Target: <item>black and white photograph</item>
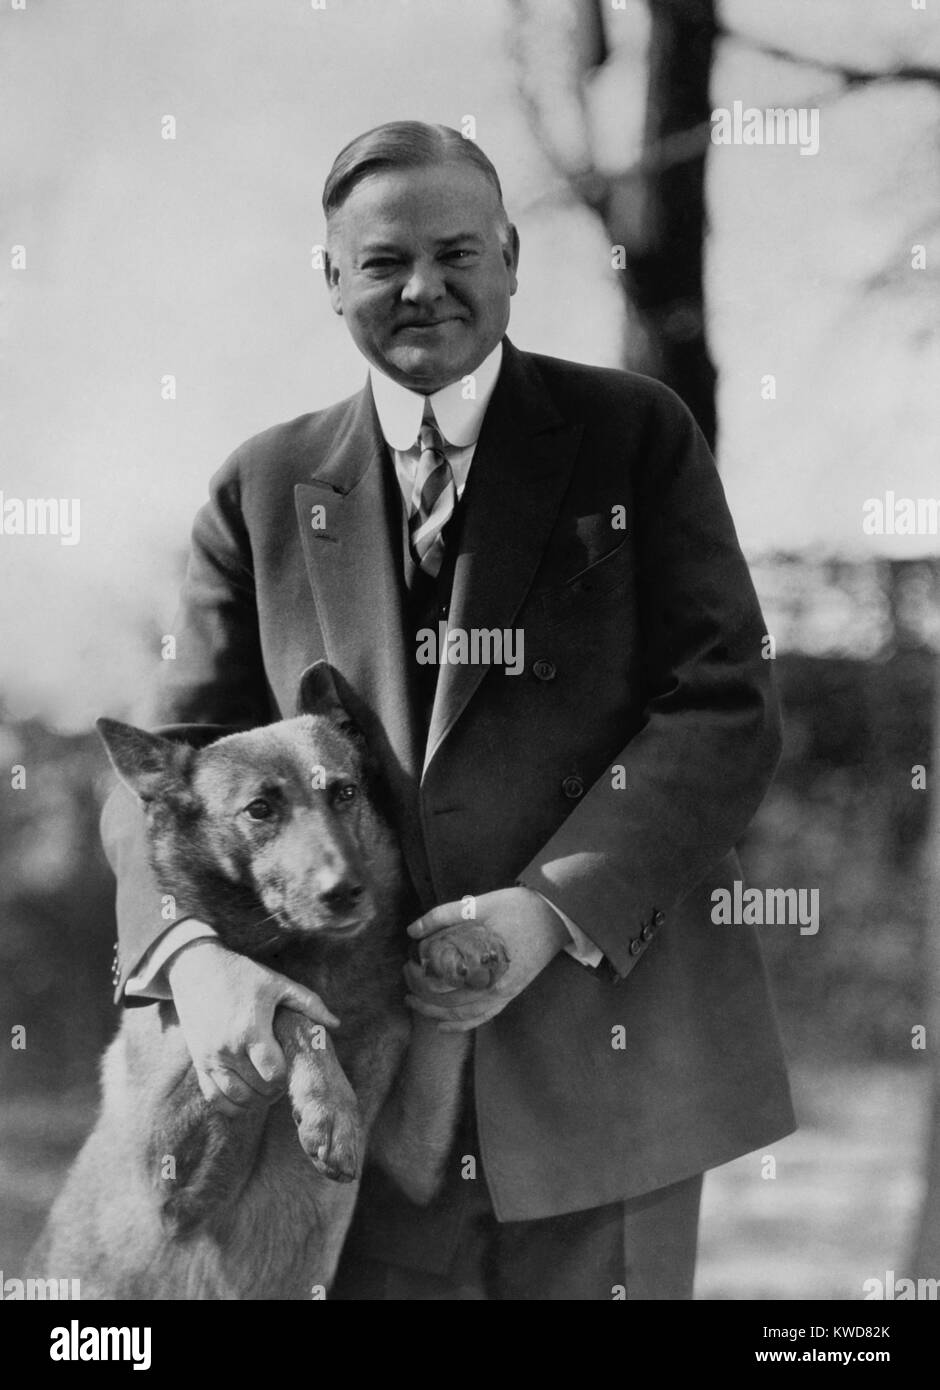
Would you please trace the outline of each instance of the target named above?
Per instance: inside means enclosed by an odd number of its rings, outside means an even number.
[[[893,1304],[938,1301],[940,1269],[940,3],[930,0],[1,0],[0,61],[4,284],[0,524],[0,1299],[46,1305],[32,1363],[122,1361],[163,1374],[172,1362],[157,1303],[398,1301],[661,1302],[677,1340],[703,1302],[728,1318],[739,1364],[891,1362]]]

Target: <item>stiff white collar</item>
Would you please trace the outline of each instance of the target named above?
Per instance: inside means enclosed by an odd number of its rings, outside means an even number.
[[[392,449],[404,452],[411,448],[418,438],[426,399],[430,400],[437,424],[446,442],[458,448],[467,447],[475,443],[479,436],[484,415],[497,380],[502,360],[502,344],[499,343],[472,374],[475,382],[475,393],[472,399],[465,398],[463,379],[457,380],[427,397],[400,385],[370,365],[370,377],[373,395],[384,438]]]

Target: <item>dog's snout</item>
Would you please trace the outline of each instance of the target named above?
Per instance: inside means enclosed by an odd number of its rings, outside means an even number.
[[[338,874],[330,876],[321,875],[318,887],[318,899],[322,905],[333,911],[347,911],[352,909],[362,896],[364,890],[362,885],[349,874]]]

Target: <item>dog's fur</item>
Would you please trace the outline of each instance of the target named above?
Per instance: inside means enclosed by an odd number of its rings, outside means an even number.
[[[306,674],[299,718],[219,739],[202,750],[104,719],[98,725],[117,771],[145,804],[154,870],[162,892],[174,894],[177,913],[208,921],[226,945],[315,990],[342,1022],[330,1034],[290,1008],[277,1009],[274,1031],[289,1063],[288,1095],[265,1112],[232,1119],[211,1108],[201,1093],[172,1002],[128,1010],[103,1063],[101,1113],[59,1196],[29,1264],[39,1275],[64,1270],[81,1280],[82,1298],[303,1299],[330,1285],[355,1203],[365,1141],[383,1107],[378,1158],[413,1200],[424,1203],[436,1190],[454,1129],[466,1035],[445,1036],[418,1020],[404,1069],[410,1026],[403,1002],[404,925],[414,916],[396,838],[382,809],[380,782],[359,735],[339,706],[328,668],[320,662]],[[431,936],[420,945],[423,967],[447,985],[492,983],[507,965],[502,944],[483,930]]]

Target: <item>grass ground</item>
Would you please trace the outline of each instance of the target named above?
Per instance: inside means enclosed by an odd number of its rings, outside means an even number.
[[[698,1299],[862,1299],[865,1279],[884,1276],[889,1268],[902,1275],[920,1195],[919,1167],[926,1126],[925,1089],[920,1075],[895,1067],[794,1072],[794,1093],[802,1129],[789,1138],[710,1173],[706,1180],[696,1294]],[[3,1105],[0,1133],[0,1272],[15,1277],[94,1113],[95,1096],[81,1093],[54,1100],[21,1098]],[[762,1177],[767,1154],[775,1160],[776,1177]]]
[[[925,1078],[909,1068],[880,1067],[818,1071],[796,1070],[792,1078],[800,1130],[767,1150],[750,1155],[709,1174],[705,1184],[696,1293],[698,1299],[863,1299],[865,1279],[884,1278],[886,1270],[905,1271],[922,1190],[920,1167],[926,1139],[927,1105]],[[776,1160],[776,1177],[761,1177],[765,1152]]]

